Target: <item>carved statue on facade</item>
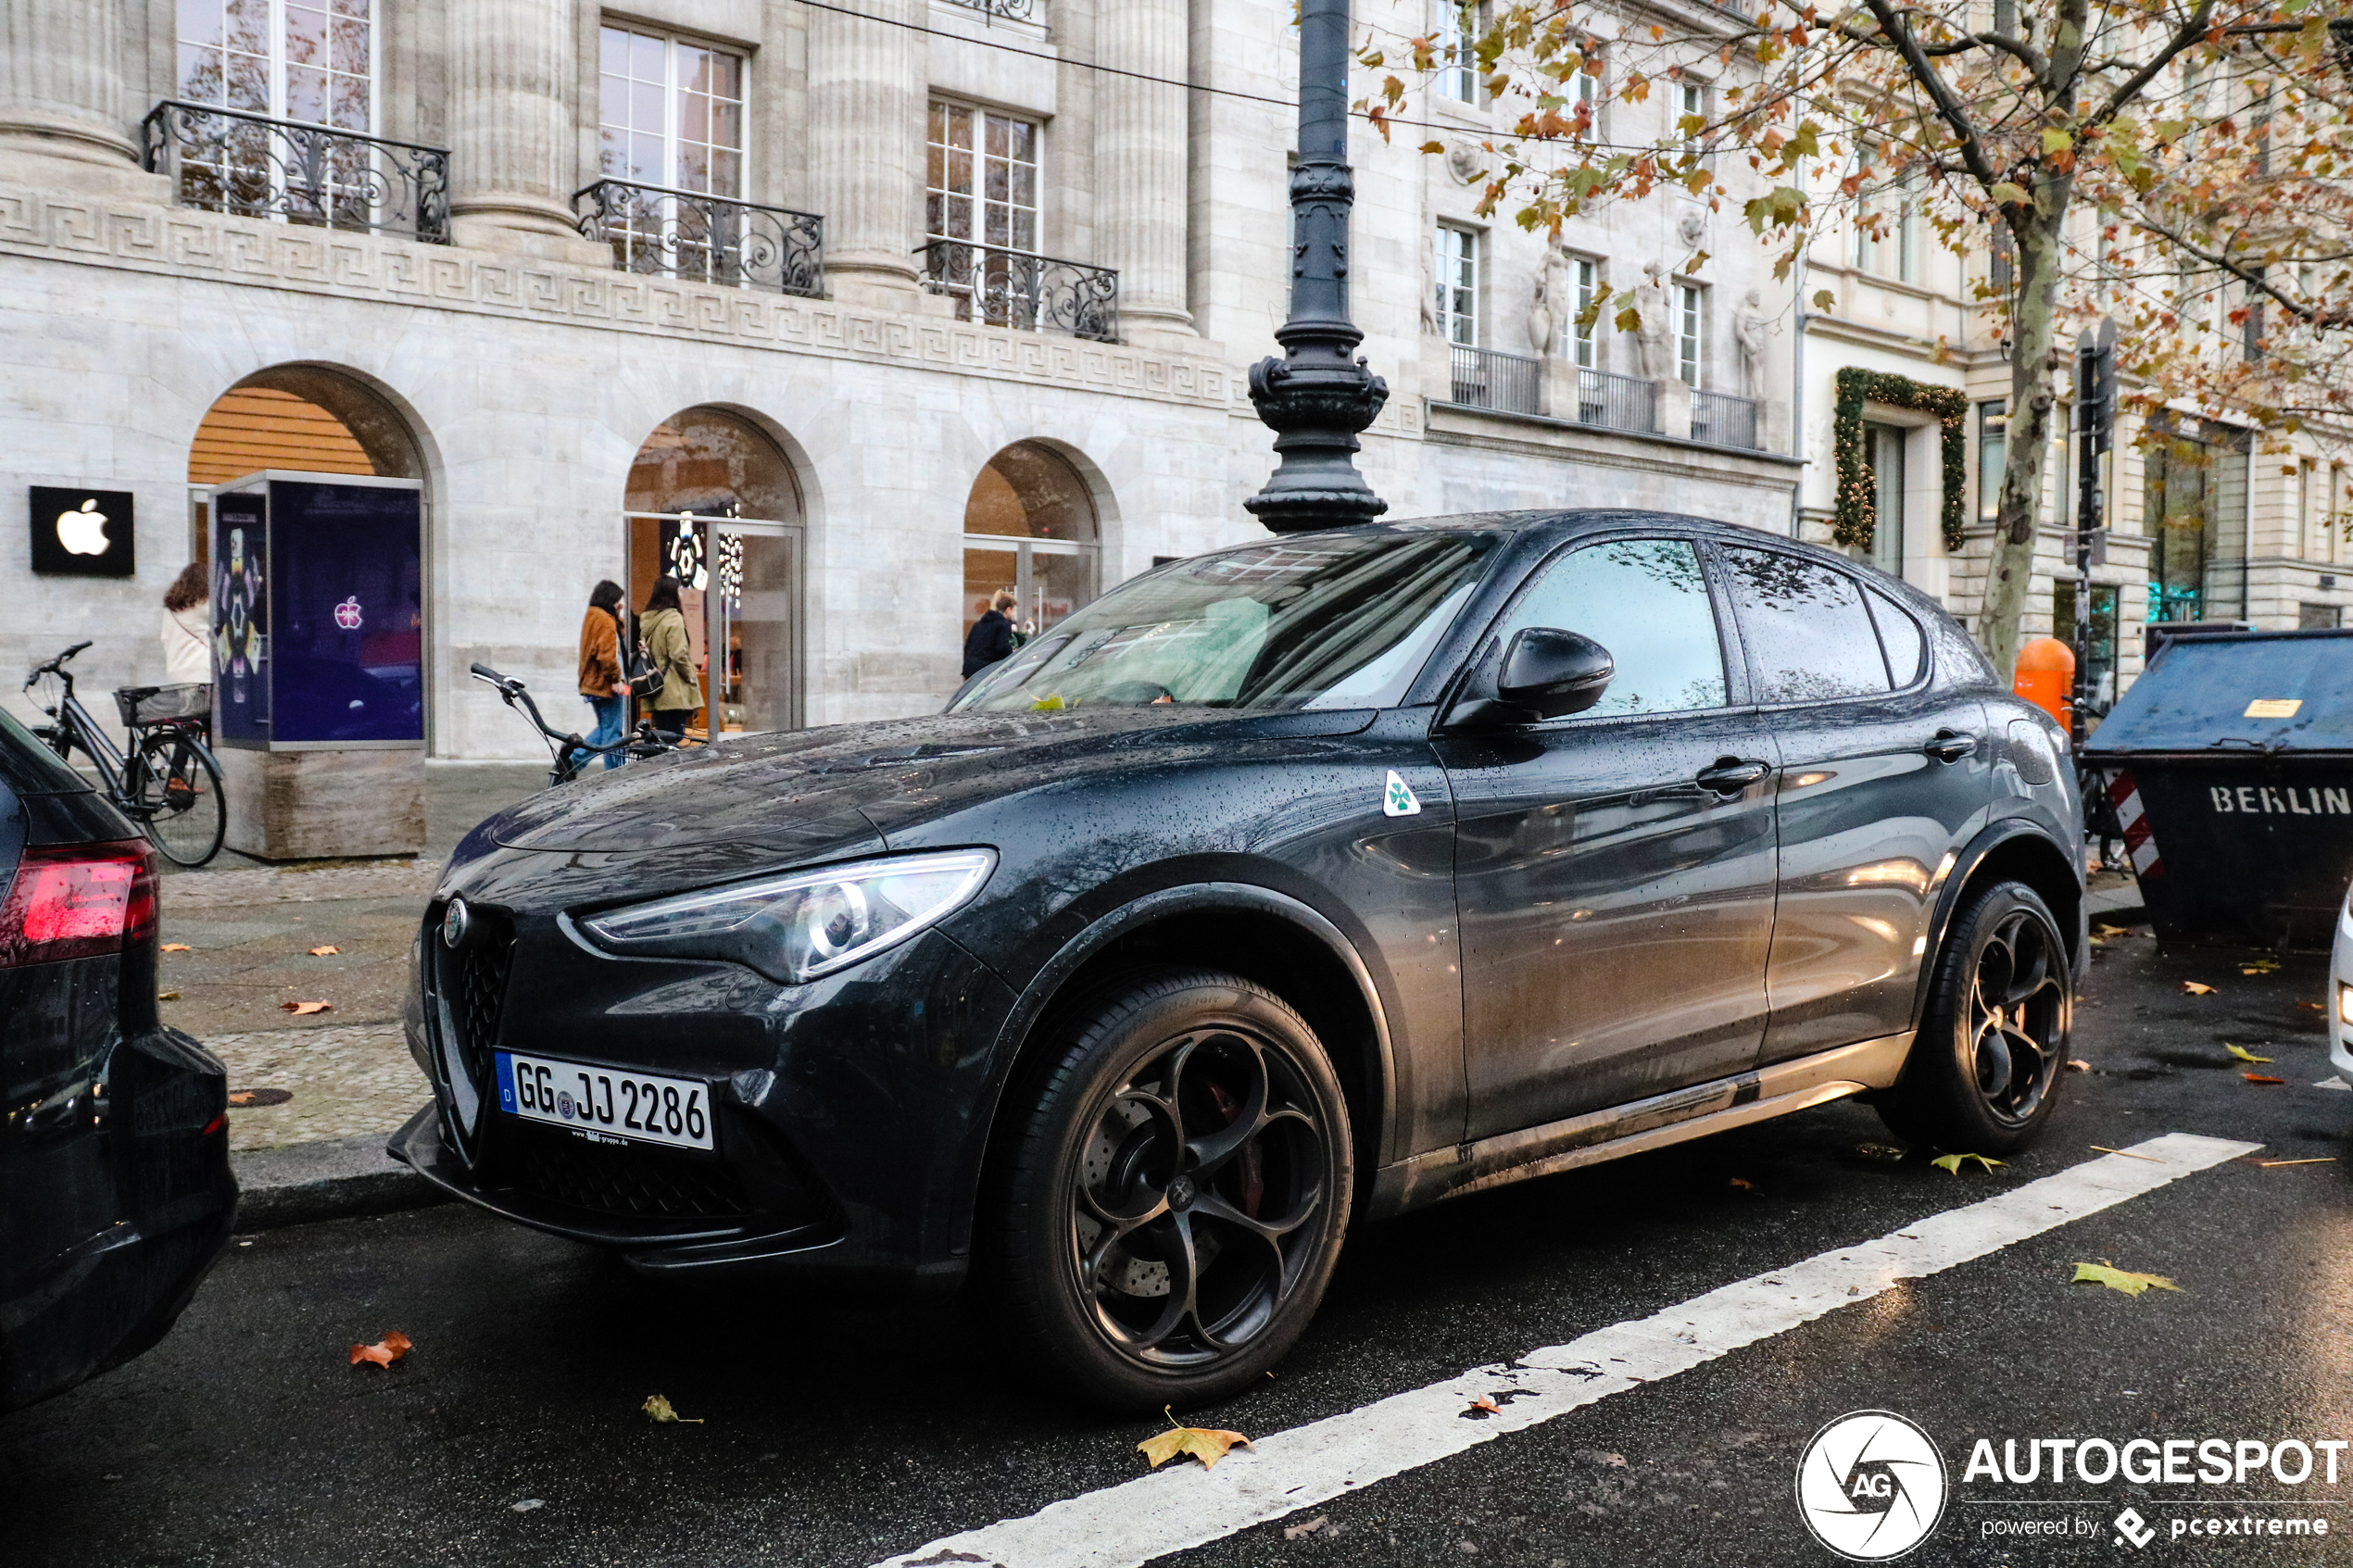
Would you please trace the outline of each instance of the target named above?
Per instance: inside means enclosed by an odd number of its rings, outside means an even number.
[[[1752,399],[1761,397],[1766,344],[1770,323],[1762,310],[1760,292],[1752,288],[1746,293],[1742,308],[1733,319],[1732,329],[1741,366],[1743,394]]]
[[[1651,262],[1643,266],[1645,281],[1635,288],[1635,307],[1640,319],[1636,334],[1638,354],[1643,378],[1661,381],[1674,374],[1673,352],[1670,339],[1671,303],[1662,263]]]
[[[1567,307],[1566,299],[1556,289],[1556,282],[1563,259],[1557,248],[1548,246],[1543,261],[1539,269],[1527,323],[1530,342],[1539,358],[1548,358],[1557,346],[1555,332],[1563,323],[1562,310]]]

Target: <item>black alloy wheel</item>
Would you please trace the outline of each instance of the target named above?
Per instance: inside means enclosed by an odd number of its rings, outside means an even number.
[[[1353,1175],[1349,1112],[1315,1035],[1293,1010],[1266,989],[1226,973],[1161,972],[1097,995],[1063,1027],[1008,1162],[998,1234],[1008,1306],[1050,1365],[1092,1399],[1141,1411],[1218,1399],[1251,1385],[1289,1350],[1313,1315],[1337,1261],[1348,1217]]]
[[[1903,1136],[1952,1152],[2006,1153],[2032,1141],[2055,1104],[2071,1026],[2073,972],[2064,939],[2042,897],[2021,882],[2003,882],[1975,894],[1956,922],[1940,956],[1927,1008],[1902,1079],[1880,1105],[1883,1119]]]

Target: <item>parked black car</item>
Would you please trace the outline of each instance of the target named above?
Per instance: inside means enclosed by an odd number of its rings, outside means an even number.
[[[237,1195],[229,1166],[224,1070],[194,1041],[157,1021],[157,853],[134,826],[9,716],[0,712],[0,1410],[14,1409],[63,1391],[142,1353],[170,1329],[230,1236]]]
[[[1584,511],[1469,516],[1277,538],[1168,565],[1122,585],[970,682],[940,717],[743,739],[552,792],[480,825],[455,854],[419,938],[409,1040],[438,1091],[391,1148],[449,1190],[530,1225],[615,1247],[646,1271],[761,1270],[947,1289],[977,1268],[1053,1362],[1097,1397],[1151,1409],[1238,1389],[1283,1354],[1313,1313],[1351,1223],[1861,1094],[1906,1135],[1954,1149],[2001,1152],[2032,1136],[2057,1094],[2083,935],[2079,804],[2056,726],[2004,692],[1964,633],[1924,596],[1830,553],[1686,517]]]

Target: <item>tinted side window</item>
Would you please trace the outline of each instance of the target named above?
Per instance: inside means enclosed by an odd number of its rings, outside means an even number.
[[[0,710],[0,782],[19,795],[81,792],[89,788],[87,782],[35,738],[12,716]]]
[[[1684,540],[1651,539],[1610,542],[1577,549],[1551,562],[1513,608],[1499,631],[1504,645],[1521,628],[1546,627],[1580,633],[1610,649],[1617,671],[1592,714],[1636,714],[1721,707],[1728,701],[1723,659],[1710,596],[1694,546]]]
[[[1890,597],[1875,589],[1869,589],[1866,596],[1886,656],[1889,671],[1896,689],[1904,688],[1919,678],[1926,662],[1926,635],[1917,621]]]
[[[1804,558],[1769,551],[1726,548],[1734,601],[1754,665],[1757,700],[1764,703],[1813,701],[1884,692],[1891,686],[1877,635],[1856,583],[1843,573]]]

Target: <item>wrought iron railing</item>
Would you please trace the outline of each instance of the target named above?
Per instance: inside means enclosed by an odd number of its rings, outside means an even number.
[[[1456,344],[1450,345],[1452,395],[1453,403],[1531,415],[1541,412],[1541,361],[1535,358]]]
[[[573,204],[583,235],[610,246],[617,270],[766,290],[814,297],[824,294],[823,220],[817,215],[745,202],[729,197],[605,179],[574,194]]]
[[[1693,389],[1691,397],[1691,436],[1693,441],[1752,450],[1758,448],[1758,403],[1743,396]]]
[[[957,300],[959,318],[1022,329],[1066,332],[1075,336],[1110,342],[1118,340],[1118,275],[1116,270],[970,241],[939,239],[916,248],[925,258],[924,288]]]
[[[1030,22],[1038,20],[1036,0],[949,0],[953,4],[981,12],[989,19],[1002,19]]]
[[[1656,432],[1656,387],[1651,381],[1592,369],[1578,370],[1578,403],[1573,418],[1579,423],[1641,433]]]
[[[166,99],[146,115],[142,126],[143,167],[173,178],[181,206],[333,229],[378,232],[442,244],[448,243],[449,153],[442,149],[216,107]]]

